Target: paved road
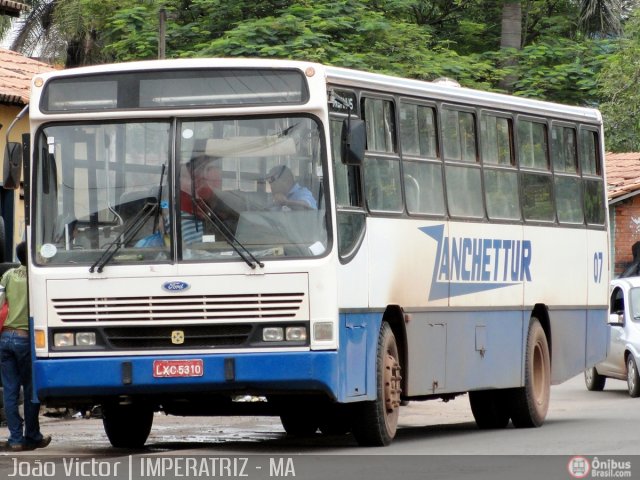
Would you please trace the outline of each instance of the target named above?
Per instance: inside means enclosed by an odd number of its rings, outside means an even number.
[[[319,434],[311,439],[297,439],[286,436],[277,418],[271,417],[170,417],[156,413],[154,425],[145,450],[137,453],[154,454],[289,454],[299,453],[367,455],[372,454],[405,455],[609,455],[640,455],[640,444],[636,438],[640,420],[640,399],[632,399],[627,395],[625,382],[609,380],[604,392],[588,392],[580,375],[561,385],[552,387],[550,410],[545,425],[537,429],[515,429],[510,426],[504,431],[481,431],[475,426],[466,395],[446,403],[439,401],[413,402],[402,409],[399,432],[392,445],[383,449],[357,447],[351,436],[327,437]],[[42,430],[53,435],[53,442],[46,450],[24,453],[20,455],[121,455],[125,452],[112,449],[105,436],[100,419],[56,419],[42,417]]]

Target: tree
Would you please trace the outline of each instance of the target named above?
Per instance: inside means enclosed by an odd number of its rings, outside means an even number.
[[[581,29],[588,34],[605,36],[610,34],[617,35],[622,32],[622,13],[625,8],[625,2],[621,0],[580,0],[580,12],[579,21]]]
[[[513,66],[517,64],[516,56],[510,51],[516,51],[520,50],[522,41],[522,12],[520,0],[505,0],[502,10],[501,24],[502,26],[500,48],[507,51],[507,56],[505,56],[503,65],[508,66]],[[511,73],[504,77],[499,83],[500,87],[506,90],[512,90],[513,85],[518,78],[511,68]]]
[[[100,2],[89,0],[28,0],[23,2],[31,7],[27,14],[17,19],[17,27],[10,48],[28,56],[37,56],[51,63],[62,64],[66,67],[71,67],[102,62],[107,59],[102,56],[102,46],[99,40],[102,25],[101,23],[119,3],[112,0],[104,0]],[[156,3],[155,0],[146,0],[147,3]]]
[[[640,151],[640,91],[638,87],[640,80],[640,67],[634,59],[640,58],[640,12],[636,11],[625,26],[625,33],[622,39],[617,42],[603,61],[603,67],[598,79],[599,90],[602,100],[600,107],[604,117],[606,145],[608,150],[615,151]]]
[[[584,18],[608,18],[619,10],[624,18],[634,0],[504,0],[493,2],[482,0],[275,0],[140,0],[133,2],[114,0],[30,0],[33,10],[20,21],[20,34],[13,46],[27,55],[36,54],[66,66],[158,58],[158,11],[162,6],[168,13],[166,54],[167,58],[207,56],[252,56],[302,59],[428,80],[443,76],[455,78],[464,86],[511,92],[515,94],[576,104],[597,104],[599,91],[594,79],[602,64],[602,52],[615,53],[618,44],[611,40],[612,32],[598,27],[611,24],[597,19],[579,25],[580,11]],[[580,25],[591,25],[588,31],[579,29]],[[623,5],[622,10],[613,7]]]

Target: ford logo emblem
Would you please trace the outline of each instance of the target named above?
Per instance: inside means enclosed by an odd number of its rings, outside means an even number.
[[[166,282],[162,285],[162,289],[169,292],[179,292],[184,291],[190,288],[190,286],[188,283],[180,281],[168,281],[170,282]]]

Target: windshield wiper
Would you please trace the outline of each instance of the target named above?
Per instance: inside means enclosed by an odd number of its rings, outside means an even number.
[[[89,272],[93,273],[95,271],[101,273],[104,267],[122,247],[132,240],[139,231],[154,214],[159,207],[159,203],[147,201],[139,212],[124,226],[122,231],[115,240],[109,243],[107,247],[103,253],[90,268]]]
[[[257,265],[264,269],[264,263],[257,259],[237,238],[226,225],[224,222],[204,200],[200,198],[195,198],[195,204],[202,214],[212,225],[218,229],[225,239],[244,261],[254,270]]]

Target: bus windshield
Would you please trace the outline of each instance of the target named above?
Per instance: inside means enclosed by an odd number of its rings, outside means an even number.
[[[48,125],[39,130],[35,141],[36,197],[35,260],[40,265],[86,265],[100,269],[106,264],[159,263],[177,261],[246,261],[246,256],[269,260],[281,257],[309,257],[322,255],[328,248],[328,234],[323,183],[325,154],[318,123],[308,117],[271,117],[256,119],[201,119]]]

